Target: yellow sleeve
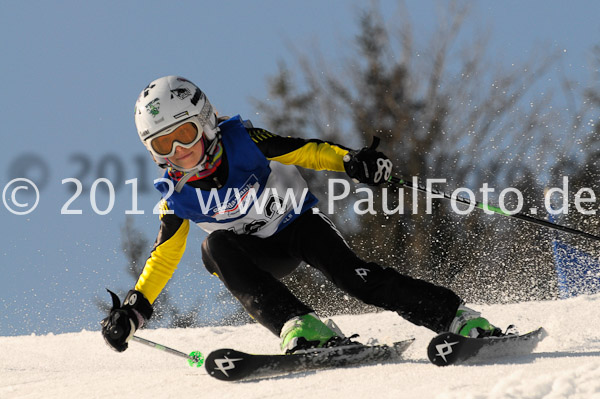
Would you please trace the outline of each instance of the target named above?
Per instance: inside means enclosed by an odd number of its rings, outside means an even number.
[[[262,129],[256,128],[250,128],[248,131],[250,137],[267,159],[290,165],[295,165],[310,169],[319,170],[327,170],[341,172],[345,172],[343,158],[350,150],[336,143],[312,139],[306,139],[291,137],[282,137]]]
[[[158,296],[174,273],[185,251],[186,245],[186,241],[189,230],[189,220],[185,219],[181,219],[174,215],[165,215],[162,218],[161,229],[151,255],[147,260],[143,270],[135,286],[136,290],[141,292],[151,304],[155,301]]]
[[[295,165],[310,169],[319,170],[327,170],[341,172],[345,172],[343,158],[349,151],[336,145],[325,142],[308,142],[301,147],[289,153],[268,159],[282,163]]]

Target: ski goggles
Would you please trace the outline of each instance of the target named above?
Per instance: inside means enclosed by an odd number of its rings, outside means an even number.
[[[160,157],[167,158],[172,157],[175,153],[177,145],[185,148],[189,148],[196,144],[202,137],[202,131],[199,129],[197,124],[191,121],[187,121],[176,126],[167,129],[158,136],[151,138],[150,145],[152,152]]]

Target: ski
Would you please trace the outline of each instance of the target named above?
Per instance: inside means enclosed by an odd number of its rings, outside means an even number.
[[[466,364],[509,356],[519,355],[531,353],[537,345],[546,335],[545,330],[541,327],[533,331],[522,335],[508,335],[499,337],[471,338],[451,333],[442,333],[433,338],[429,343],[427,352],[429,360],[434,364],[438,366],[445,366],[453,364]]]
[[[233,381],[265,378],[292,373],[321,369],[360,365],[375,364],[400,359],[404,351],[413,343],[414,339],[409,339],[389,345],[364,345],[360,344],[318,349],[300,353],[288,354],[250,354],[232,349],[221,349],[211,352],[206,359],[205,366],[209,375],[220,380]]]

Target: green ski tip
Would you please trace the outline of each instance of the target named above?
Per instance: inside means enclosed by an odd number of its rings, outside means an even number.
[[[200,367],[203,365],[204,361],[204,355],[199,351],[194,351],[189,354],[188,364],[192,367]]]

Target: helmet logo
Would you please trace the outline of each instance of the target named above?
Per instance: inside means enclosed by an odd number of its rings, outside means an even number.
[[[149,84],[144,90],[143,93],[144,97],[147,97],[149,93],[150,89],[154,88],[157,85],[153,84]]]
[[[174,119],[178,119],[181,118],[185,116],[189,116],[189,115],[188,111],[186,111],[173,115]]]
[[[178,89],[171,90],[171,93],[176,96],[181,100],[183,100],[191,95],[191,93],[189,89],[185,88],[176,88]]]
[[[159,114],[160,103],[158,98],[156,98],[153,100],[145,106],[147,111],[154,117]]]
[[[205,96],[203,92],[199,89],[197,88],[195,93],[190,102],[195,106],[197,105],[199,100],[202,99],[205,101]]]

